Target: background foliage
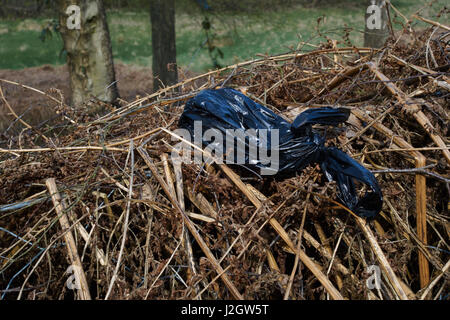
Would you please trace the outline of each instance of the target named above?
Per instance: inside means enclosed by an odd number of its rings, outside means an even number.
[[[308,51],[313,47],[303,46],[302,42],[316,44],[327,40],[318,34],[318,31],[341,40],[340,46],[345,45],[346,37],[355,45],[363,45],[365,1],[349,0],[330,1],[324,0],[310,1],[295,0],[176,0],[177,61],[180,67],[196,72],[201,72],[214,67],[227,65],[253,58],[258,54],[278,54],[301,48]],[[57,33],[52,32],[56,15],[52,5],[55,0],[0,0],[0,42],[8,45],[0,46],[0,69],[19,69],[47,64],[60,65],[64,63],[64,55],[61,55],[62,41]],[[108,19],[112,42],[114,59],[129,64],[141,66],[151,66],[151,39],[148,0],[104,0],[107,9]],[[436,15],[445,5],[447,0],[436,0],[429,6],[421,0],[392,0],[396,7],[408,16],[426,5],[421,14],[445,23],[445,15],[437,19]],[[400,29],[404,21],[393,14],[394,29]],[[45,35],[45,44],[41,41],[43,29],[49,31]],[[208,30],[204,30],[204,23],[207,18],[210,25]]]

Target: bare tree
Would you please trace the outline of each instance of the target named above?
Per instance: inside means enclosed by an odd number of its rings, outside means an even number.
[[[86,101],[93,96],[103,101],[111,103],[116,100],[118,96],[118,92],[115,80],[115,74],[112,53],[109,31],[106,19],[105,11],[102,0],[80,0],[76,2],[77,6],[73,6],[73,0],[57,0],[59,14],[60,30],[64,43],[64,47],[67,53],[67,59],[70,75],[70,83],[72,94],[71,100],[73,105],[79,105]]]
[[[154,84],[153,86],[155,91],[162,87],[176,83],[178,80],[176,61],[176,49],[175,26],[175,0],[150,0],[150,13],[152,28],[152,39],[153,61],[152,66],[153,70]]]
[[[389,34],[389,24],[388,17],[387,5],[385,0],[369,0],[368,5],[365,16],[365,21],[364,46],[366,47],[379,48],[383,47],[387,38]]]

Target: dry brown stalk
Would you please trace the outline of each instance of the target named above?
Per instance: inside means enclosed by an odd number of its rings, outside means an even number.
[[[376,256],[378,261],[385,272],[392,285],[398,296],[401,300],[409,300],[400,282],[391,267],[371,230],[367,224],[363,219],[358,217],[356,219],[357,223],[362,230],[364,234],[368,240]]]
[[[379,50],[376,49],[361,47],[343,47],[345,48],[315,50],[315,51],[304,53],[295,53],[283,54],[275,56],[267,57],[263,59],[257,59],[246,61],[212,71],[190,78],[171,86],[167,87],[147,96],[137,100],[130,104],[106,115],[100,118],[93,123],[94,124],[120,118],[120,116],[128,112],[134,108],[151,99],[156,98],[173,90],[200,79],[209,77],[213,75],[218,75],[226,71],[250,65],[266,64],[269,61],[284,61],[292,59],[317,55],[326,54],[340,54],[357,53],[362,54],[373,53]],[[161,102],[157,101],[144,108],[142,108],[135,112],[140,112],[151,106],[160,104]],[[170,99],[166,102],[162,102],[165,104],[170,104],[180,100],[174,99]],[[183,97],[182,100],[183,100],[188,99]]]
[[[440,279],[440,278],[446,274],[448,269],[450,268],[450,260],[448,260],[444,267],[443,267],[441,271],[430,283],[426,288],[425,287],[421,296],[420,295],[420,300],[424,300],[428,296],[432,289],[437,283]]]
[[[120,145],[129,143],[131,140],[135,141],[146,137],[160,131],[161,130],[160,128],[156,128],[138,136],[130,139],[126,139],[121,141],[108,144],[106,147],[110,148],[113,147]],[[172,122],[173,124],[173,121]]]
[[[323,273],[320,267],[307,256],[303,250],[297,250],[295,246],[284,229],[275,218],[272,218],[268,221],[271,225],[289,247],[292,251],[297,253],[302,261],[309,270],[314,274],[324,287],[333,299],[338,300],[343,300],[343,297],[330,281]],[[256,208],[260,208],[262,204],[253,193],[247,187],[242,181],[239,176],[226,165],[221,163],[220,167],[223,171],[236,185],[248,198],[255,206]]]
[[[118,276],[119,269],[121,264],[128,232],[129,220],[130,213],[131,199],[133,195],[134,175],[134,164],[135,166],[134,157],[134,145],[132,140],[129,147],[129,155],[131,159],[130,169],[130,173],[129,188],[127,192],[127,199],[126,203],[125,216],[123,224],[123,228],[120,249],[113,275],[110,281],[107,292],[105,296],[105,301],[109,298],[113,288],[116,280]]]
[[[323,246],[328,253],[330,257],[330,261],[333,257],[333,252],[328,242],[322,227],[318,223],[314,223],[314,225],[315,227],[320,240]],[[338,275],[336,275],[336,282],[338,286],[339,289],[343,288],[342,287],[342,278]],[[310,195],[310,193],[307,194]]]
[[[211,204],[209,202],[201,193],[197,193],[194,195],[190,187],[187,187],[187,192],[189,199],[202,213],[204,215],[208,217],[212,218],[213,221],[218,218],[218,216],[215,210]]]
[[[9,103],[4,95],[1,85],[0,86],[0,94],[3,101],[13,116],[21,123],[26,127],[31,130],[35,131],[38,134],[47,142],[51,141],[41,132],[37,129],[33,127],[26,122],[20,117],[19,117]]]
[[[436,145],[443,148],[443,152],[444,156],[450,165],[450,152],[441,137],[435,133],[435,129],[429,120],[416,103],[404,93],[389,79],[385,75],[379,71],[377,66],[372,62],[368,62],[368,65],[372,72],[376,75],[403,106],[406,111],[412,113],[413,116],[422,127],[436,144]]]
[[[155,177],[158,181],[171,202],[174,207],[178,210],[182,217],[186,225],[208,259],[212,265],[216,270],[218,274],[221,274],[221,277],[225,284],[228,288],[235,299],[242,300],[243,298],[242,296],[231,281],[228,276],[220,265],[217,261],[205,242],[196,229],[193,223],[179,205],[175,197],[173,197],[169,188],[158,172],[158,171],[147,152],[143,148],[139,147],[137,149],[139,153]]]
[[[430,253],[427,247],[418,237],[408,226],[399,215],[390,201],[386,199],[386,202],[389,207],[391,211],[392,221],[390,223],[394,225],[399,227],[400,231],[406,239],[411,240],[418,248],[426,258],[436,269],[441,270],[443,269],[443,264]]]
[[[320,96],[329,91],[335,88],[347,80],[360,73],[366,69],[367,65],[366,64],[362,64],[355,67],[348,68],[344,70],[337,75],[323,88],[317,94],[317,96]]]
[[[177,161],[172,161],[176,182],[176,187],[178,199],[178,203],[179,203],[182,210],[185,210],[184,192],[183,181],[183,176],[182,172],[181,163]],[[184,239],[183,245],[186,249],[188,259],[188,263],[193,276],[197,275],[197,271],[195,265],[193,252],[189,234],[187,230],[185,230]],[[195,287],[195,292],[199,292],[198,286]],[[191,274],[188,274],[188,279],[191,278]]]
[[[426,179],[423,175],[418,174],[416,177],[421,176],[421,178],[416,178],[416,200],[417,222],[417,230],[421,229],[420,231],[422,238],[418,237],[426,246]],[[373,127],[377,130],[391,139],[398,146],[407,149],[412,149],[413,147],[402,138],[394,134],[391,130],[379,123],[374,123]],[[429,268],[428,263],[423,256],[422,252],[419,251],[419,256],[421,256],[419,264],[419,268],[421,277],[421,283],[424,284],[429,282]],[[420,168],[424,166],[426,162],[426,158],[418,151],[411,151],[411,153],[415,159],[416,168]],[[352,112],[355,116],[362,120],[372,122],[373,119],[369,116],[356,109],[352,110]]]
[[[80,300],[91,300],[89,289],[86,278],[81,261],[79,256],[74,238],[71,231],[69,231],[64,234],[64,238],[67,245],[67,250],[70,262],[74,270],[75,279],[80,282],[80,289],[77,290]],[[69,220],[66,214],[67,207],[62,199],[60,195],[54,178],[50,178],[46,180],[46,185],[48,189],[52,199],[54,206],[55,210],[58,215],[60,224],[63,231],[70,228]]]
[[[325,199],[343,209],[349,213],[355,218],[357,223],[362,230],[372,249],[385,273],[396,293],[401,300],[408,300],[408,297],[404,291],[403,286],[393,271],[378,243],[370,228],[368,226],[366,221],[358,216],[353,212],[349,209],[340,203],[334,200],[317,193],[310,193]]]
[[[416,197],[417,219],[417,231],[418,237],[426,246],[427,242],[427,232],[426,201],[426,176],[419,174],[416,175]],[[419,259],[419,263],[420,281],[421,288],[426,287],[429,283],[429,278],[430,278],[428,261],[420,250],[418,255]],[[416,167],[422,167],[426,165],[425,157],[417,160]]]
[[[404,60],[392,54],[389,54],[389,56],[395,59],[398,64],[402,65],[407,66],[421,73],[421,74],[428,75],[428,77],[432,80],[434,84],[448,90],[450,89],[450,80],[447,76],[443,75],[442,76],[443,81],[436,80],[432,75],[436,73],[435,71],[419,66],[415,65]],[[418,95],[425,93],[423,92],[425,91],[419,89],[417,90],[416,90]]]
[[[310,196],[310,194],[308,194],[306,199],[306,203],[303,212],[302,220],[298,231],[297,248],[297,253],[301,248],[302,242],[304,229],[305,219],[306,221],[307,206]],[[284,299],[285,300],[289,299],[290,292],[292,287],[299,262],[299,256],[300,255],[296,254],[294,265],[292,269],[288,284],[285,292]],[[342,283],[338,281],[341,280],[339,276],[337,274],[336,279],[338,283],[338,288],[341,289],[342,287]]]
[[[442,24],[438,22],[427,19],[415,14],[415,15],[411,16],[414,18],[430,24],[436,26],[445,30],[450,31],[450,27]]]
[[[125,149],[115,148],[111,148],[99,146],[81,146],[79,147],[64,147],[48,148],[44,148],[22,149],[6,149],[0,148],[0,152],[3,153],[26,153],[41,152],[64,151],[72,151],[85,152],[91,150],[96,151],[100,151],[105,150],[110,151],[127,152],[129,151]]]
[[[344,298],[331,282],[324,274],[319,266],[308,257],[304,251],[300,249],[296,250],[295,246],[282,226],[278,222],[276,219],[272,218],[269,221],[270,224],[285,242],[291,250],[297,253],[300,259],[310,271],[314,274],[330,295],[334,300],[344,300]]]

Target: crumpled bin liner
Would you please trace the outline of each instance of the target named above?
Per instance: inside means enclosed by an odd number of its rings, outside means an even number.
[[[205,147],[213,141],[205,139],[203,133],[209,129],[215,129],[225,137],[227,130],[243,130],[254,129],[257,134],[261,129],[266,129],[267,138],[261,138],[259,134],[252,135],[245,140],[245,161],[242,165],[252,170],[260,171],[264,175],[273,175],[278,179],[293,177],[308,165],[318,163],[324,175],[328,181],[336,181],[339,189],[338,197],[343,204],[361,217],[371,218],[375,217],[382,207],[382,192],[373,174],[345,153],[334,147],[324,147],[325,139],[311,127],[315,124],[335,126],[346,121],[349,116],[349,110],[342,108],[321,107],[307,110],[298,115],[292,124],[265,107],[255,102],[240,92],[230,88],[224,88],[216,90],[204,90],[187,102],[178,124],[180,128],[187,129],[195,140],[194,121],[201,121],[202,127],[201,141]],[[256,139],[258,143],[274,153],[278,152],[278,160],[275,171],[271,173],[269,165],[249,159],[249,139]],[[367,186],[365,194],[360,198],[356,189],[355,180]],[[279,132],[279,143],[272,146],[272,138],[275,128]],[[229,151],[224,143],[222,154],[226,156]],[[234,161],[238,152],[235,153]]]

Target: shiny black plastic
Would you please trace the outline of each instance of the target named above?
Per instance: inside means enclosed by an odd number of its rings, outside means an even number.
[[[348,120],[349,113],[348,109],[327,107],[310,109],[301,113],[292,124],[265,107],[255,102],[238,91],[228,88],[214,90],[204,90],[187,102],[183,113],[179,121],[179,127],[188,130],[195,139],[194,121],[201,121],[202,127],[201,140],[204,146],[212,142],[204,138],[204,132],[209,129],[216,129],[225,136],[227,130],[242,130],[255,129],[256,133],[262,129],[266,129],[268,133],[265,139],[258,134],[252,135],[245,140],[245,161],[244,166],[252,170],[268,169],[268,165],[260,162],[250,161],[249,156],[248,139],[254,139],[268,150],[278,149],[277,170],[271,173],[277,178],[286,178],[294,176],[309,164],[318,163],[326,178],[330,181],[336,181],[339,189],[338,196],[342,203],[361,217],[372,218],[381,210],[382,202],[382,194],[379,186],[373,174],[345,153],[335,147],[325,147],[323,137],[311,127],[316,124],[335,126]],[[363,196],[359,197],[356,188],[355,180],[367,185],[367,190]],[[279,132],[279,143],[272,145],[270,141],[275,129]],[[224,156],[229,152],[224,144],[223,151]]]

